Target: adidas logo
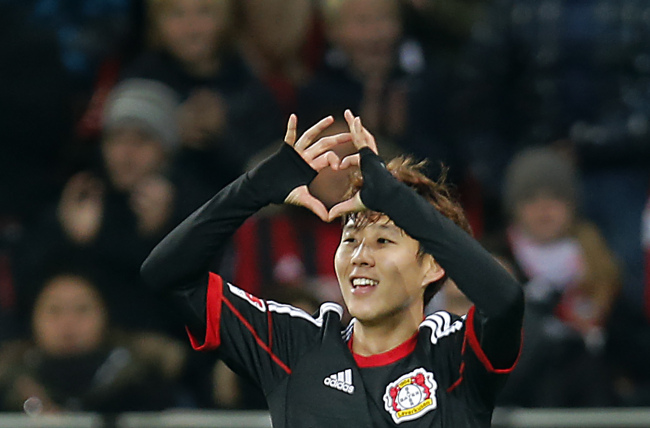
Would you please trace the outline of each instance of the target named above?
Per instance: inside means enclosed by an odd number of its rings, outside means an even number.
[[[334,374],[333,374],[325,378],[323,382],[326,386],[345,392],[349,394],[353,394],[355,388],[352,382],[352,369],[347,369]]]

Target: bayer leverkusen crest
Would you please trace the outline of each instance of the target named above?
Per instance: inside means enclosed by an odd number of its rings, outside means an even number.
[[[416,419],[421,417],[425,414],[437,407],[437,401],[435,393],[437,388],[437,384],[432,373],[428,372],[424,368],[419,368],[401,377],[387,386],[383,397],[385,405],[385,410],[390,413],[395,423],[399,423]]]

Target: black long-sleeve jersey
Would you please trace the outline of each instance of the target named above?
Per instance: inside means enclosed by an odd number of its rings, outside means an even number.
[[[490,423],[495,397],[507,374],[514,367],[519,352],[523,311],[523,294],[519,285],[479,244],[410,188],[396,180],[386,169],[380,158],[368,149],[361,149],[361,168],[364,179],[361,198],[366,207],[386,214],[430,253],[475,305],[464,318],[441,311],[424,318],[417,333],[398,347],[385,353],[368,357],[354,354],[352,350],[354,320],[346,327],[341,324],[342,308],[334,303],[323,303],[318,314],[313,316],[291,306],[260,299],[226,282],[208,268],[213,259],[241,223],[260,208],[270,203],[281,203],[293,188],[309,182],[316,174],[290,146],[284,145],[277,153],[221,191],[174,230],[154,250],[141,268],[144,278],[154,289],[174,296],[183,311],[192,345],[197,350],[216,350],[222,359],[236,371],[255,380],[266,394],[274,427],[410,427],[488,427]]]

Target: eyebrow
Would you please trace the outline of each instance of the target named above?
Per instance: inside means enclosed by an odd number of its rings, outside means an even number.
[[[380,224],[375,223],[368,225],[364,226],[363,228],[368,228],[366,227],[374,226],[384,231],[396,233],[401,233],[402,229],[394,224]],[[362,229],[352,224],[348,224],[343,227],[343,232],[349,232],[358,230]]]

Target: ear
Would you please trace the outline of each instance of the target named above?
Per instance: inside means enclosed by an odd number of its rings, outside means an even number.
[[[430,254],[425,254],[424,257],[423,264],[426,270],[422,281],[422,286],[425,287],[429,284],[436,281],[440,279],[445,276],[445,271],[435,260]]]

